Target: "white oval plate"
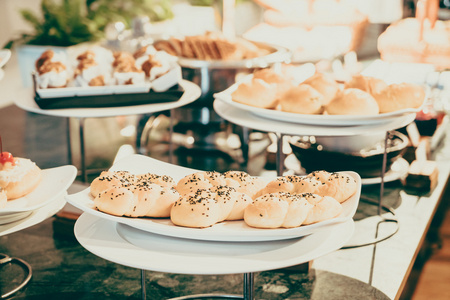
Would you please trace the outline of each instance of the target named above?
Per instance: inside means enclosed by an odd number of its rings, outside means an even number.
[[[12,200],[9,200],[4,208],[0,209],[0,218],[6,216],[17,213],[33,211],[55,200],[55,198],[59,197],[66,192],[75,179],[77,174],[77,168],[71,165],[67,165],[54,168],[51,168],[42,170],[42,179],[38,186],[31,192],[23,197]]]
[[[409,114],[414,114],[420,111],[422,108],[412,109],[414,108],[400,110],[393,112],[374,115],[316,115],[292,113],[270,109],[258,108],[233,101],[231,95],[238,87],[239,83],[235,83],[227,89],[219,93],[214,94],[214,98],[218,100],[226,103],[236,108],[247,111],[257,116],[272,120],[284,122],[290,122],[300,124],[304,124],[328,126],[342,126],[365,125],[385,123]],[[423,98],[425,103],[427,97]],[[243,81],[248,80],[246,77]]]
[[[295,238],[311,234],[320,229],[347,221],[353,218],[359,202],[361,189],[361,179],[357,173],[353,172],[345,172],[353,177],[357,181],[358,189],[356,193],[349,199],[343,203],[343,211],[338,217],[314,224],[302,226],[295,228],[266,229],[254,228],[246,225],[244,221],[227,221],[219,223],[207,228],[192,228],[176,226],[168,219],[140,218],[121,217],[115,216],[96,210],[93,205],[93,198],[90,194],[88,188],[78,193],[66,196],[66,200],[74,206],[83,211],[101,218],[131,226],[149,232],[175,237],[191,239],[215,241],[269,241]],[[140,155],[132,155],[114,164],[111,170],[126,170],[136,174],[149,172],[161,175],[168,175],[172,177],[177,181],[186,175],[198,171],[192,169],[186,168],[163,162],[157,160],[152,158]]]
[[[43,221],[52,216],[62,209],[66,204],[64,197],[66,193],[64,192],[57,197],[53,199],[53,201],[35,210],[28,212],[20,213],[21,217],[25,213],[24,217],[17,220],[0,225],[0,236],[7,235],[33,226]]]
[[[347,221],[317,232],[306,237],[279,241],[248,242],[236,243],[231,242],[201,241],[175,238],[151,233],[105,219],[96,217],[84,212],[77,220],[74,230],[76,238],[83,247],[92,253],[104,259],[127,266],[140,269],[181,274],[227,274],[255,272],[287,267],[307,262],[339,249],[350,239],[354,231],[354,223],[351,219]]]

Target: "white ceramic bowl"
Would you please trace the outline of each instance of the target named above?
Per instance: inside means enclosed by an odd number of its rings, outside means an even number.
[[[324,150],[336,152],[349,153],[359,152],[360,150],[372,147],[378,143],[384,141],[386,134],[385,132],[378,132],[374,133],[369,133],[365,135],[345,136],[320,136],[315,137],[316,143],[322,145]]]

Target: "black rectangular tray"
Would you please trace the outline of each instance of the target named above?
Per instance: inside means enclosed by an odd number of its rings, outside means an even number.
[[[65,97],[45,98],[40,97],[37,91],[37,87],[35,74],[33,74],[34,92],[34,100],[41,109],[56,109],[79,108],[91,108],[114,107],[140,105],[157,103],[174,102],[179,100],[184,93],[184,88],[179,84],[175,85],[163,92],[156,92],[150,88],[150,92],[143,93],[121,94],[95,95]]]

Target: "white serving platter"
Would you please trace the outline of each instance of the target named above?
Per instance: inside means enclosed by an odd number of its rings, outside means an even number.
[[[225,90],[221,92],[214,94],[214,98],[240,110],[247,111],[259,117],[276,121],[285,122],[289,122],[298,124],[302,124],[326,126],[344,126],[367,125],[387,123],[410,114],[414,114],[420,111],[422,106],[418,108],[412,108],[404,109],[388,113],[384,113],[375,115],[321,115],[292,113],[271,109],[260,108],[240,103],[232,100],[232,94],[238,87],[241,82],[249,80],[250,76],[234,84]],[[424,104],[427,97],[424,98]]]
[[[302,226],[295,228],[266,229],[254,228],[246,225],[244,221],[227,221],[219,223],[207,228],[192,228],[176,226],[168,219],[142,218],[118,217],[96,210],[93,205],[93,198],[89,192],[89,188],[77,193],[69,195],[65,198],[69,203],[81,210],[92,215],[115,222],[128,225],[141,230],[168,236],[182,238],[201,240],[238,242],[255,241],[269,241],[296,238],[308,235],[324,228],[348,221],[353,218],[359,202],[361,189],[361,179],[357,173],[353,172],[345,172],[354,178],[357,182],[358,190],[352,197],[343,203],[343,212],[335,218],[314,224]],[[125,170],[135,174],[151,172],[160,175],[167,175],[172,176],[176,182],[186,175],[196,172],[197,170],[190,169],[167,163],[148,157],[140,155],[132,155],[118,162],[112,166],[111,170]],[[267,178],[268,181],[275,178]]]
[[[77,168],[71,165],[66,165],[42,170],[42,178],[38,186],[30,193],[22,197],[12,200],[8,200],[6,206],[0,210],[0,223],[2,223],[2,218],[10,220],[14,214],[28,213],[40,208],[52,202],[66,192],[75,179],[77,174]]]
[[[0,225],[0,236],[7,235],[33,226],[43,221],[52,216],[62,209],[66,204],[64,197],[67,192],[62,192],[59,196],[55,198],[50,202],[39,208],[30,212],[20,213],[20,217],[16,220],[12,220],[11,218],[9,222],[3,222],[8,216],[2,216],[2,222]]]
[[[92,253],[104,259],[123,265],[139,269],[182,274],[228,274],[256,272],[287,267],[307,262],[339,249],[350,239],[354,231],[354,223],[351,219],[304,237],[277,241],[245,242],[236,243],[232,242],[204,241],[176,238],[152,233],[140,230],[133,227],[95,216],[84,212],[76,222],[74,230],[76,238],[83,247]]]

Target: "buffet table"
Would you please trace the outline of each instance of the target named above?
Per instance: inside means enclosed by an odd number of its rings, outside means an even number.
[[[302,273],[293,269],[282,269],[254,272],[255,291],[254,295],[255,299],[279,299],[294,298],[317,299],[398,299],[409,292],[408,287],[411,270],[422,247],[425,243],[433,217],[441,212],[440,205],[444,205],[443,196],[446,191],[450,168],[449,157],[449,139],[448,135],[441,146],[436,152],[436,158],[439,162],[439,183],[431,194],[419,194],[405,190],[398,181],[386,184],[383,201],[394,208],[401,225],[397,234],[385,241],[373,246],[339,250],[313,260],[309,273]],[[48,297],[86,299],[98,298],[121,299],[125,297],[133,299],[141,298],[140,270],[111,262],[98,257],[85,250],[74,237],[74,221],[54,216],[39,224],[27,229],[0,237],[0,251],[25,260],[33,267],[33,278],[24,289],[17,294],[17,298]],[[189,275],[184,272],[172,273],[178,266],[167,266],[167,271],[147,271],[145,281],[148,299],[168,299],[187,295],[213,293],[242,295],[242,274],[221,274],[219,270],[216,275]],[[374,226],[378,221],[374,206],[361,200],[355,219],[356,232],[349,244],[360,235],[367,235],[367,230],[374,230]],[[363,187],[363,198],[377,199],[380,188],[376,185]],[[1,272],[1,287],[7,289],[8,276],[9,272]],[[10,268],[6,265],[3,270]]]

